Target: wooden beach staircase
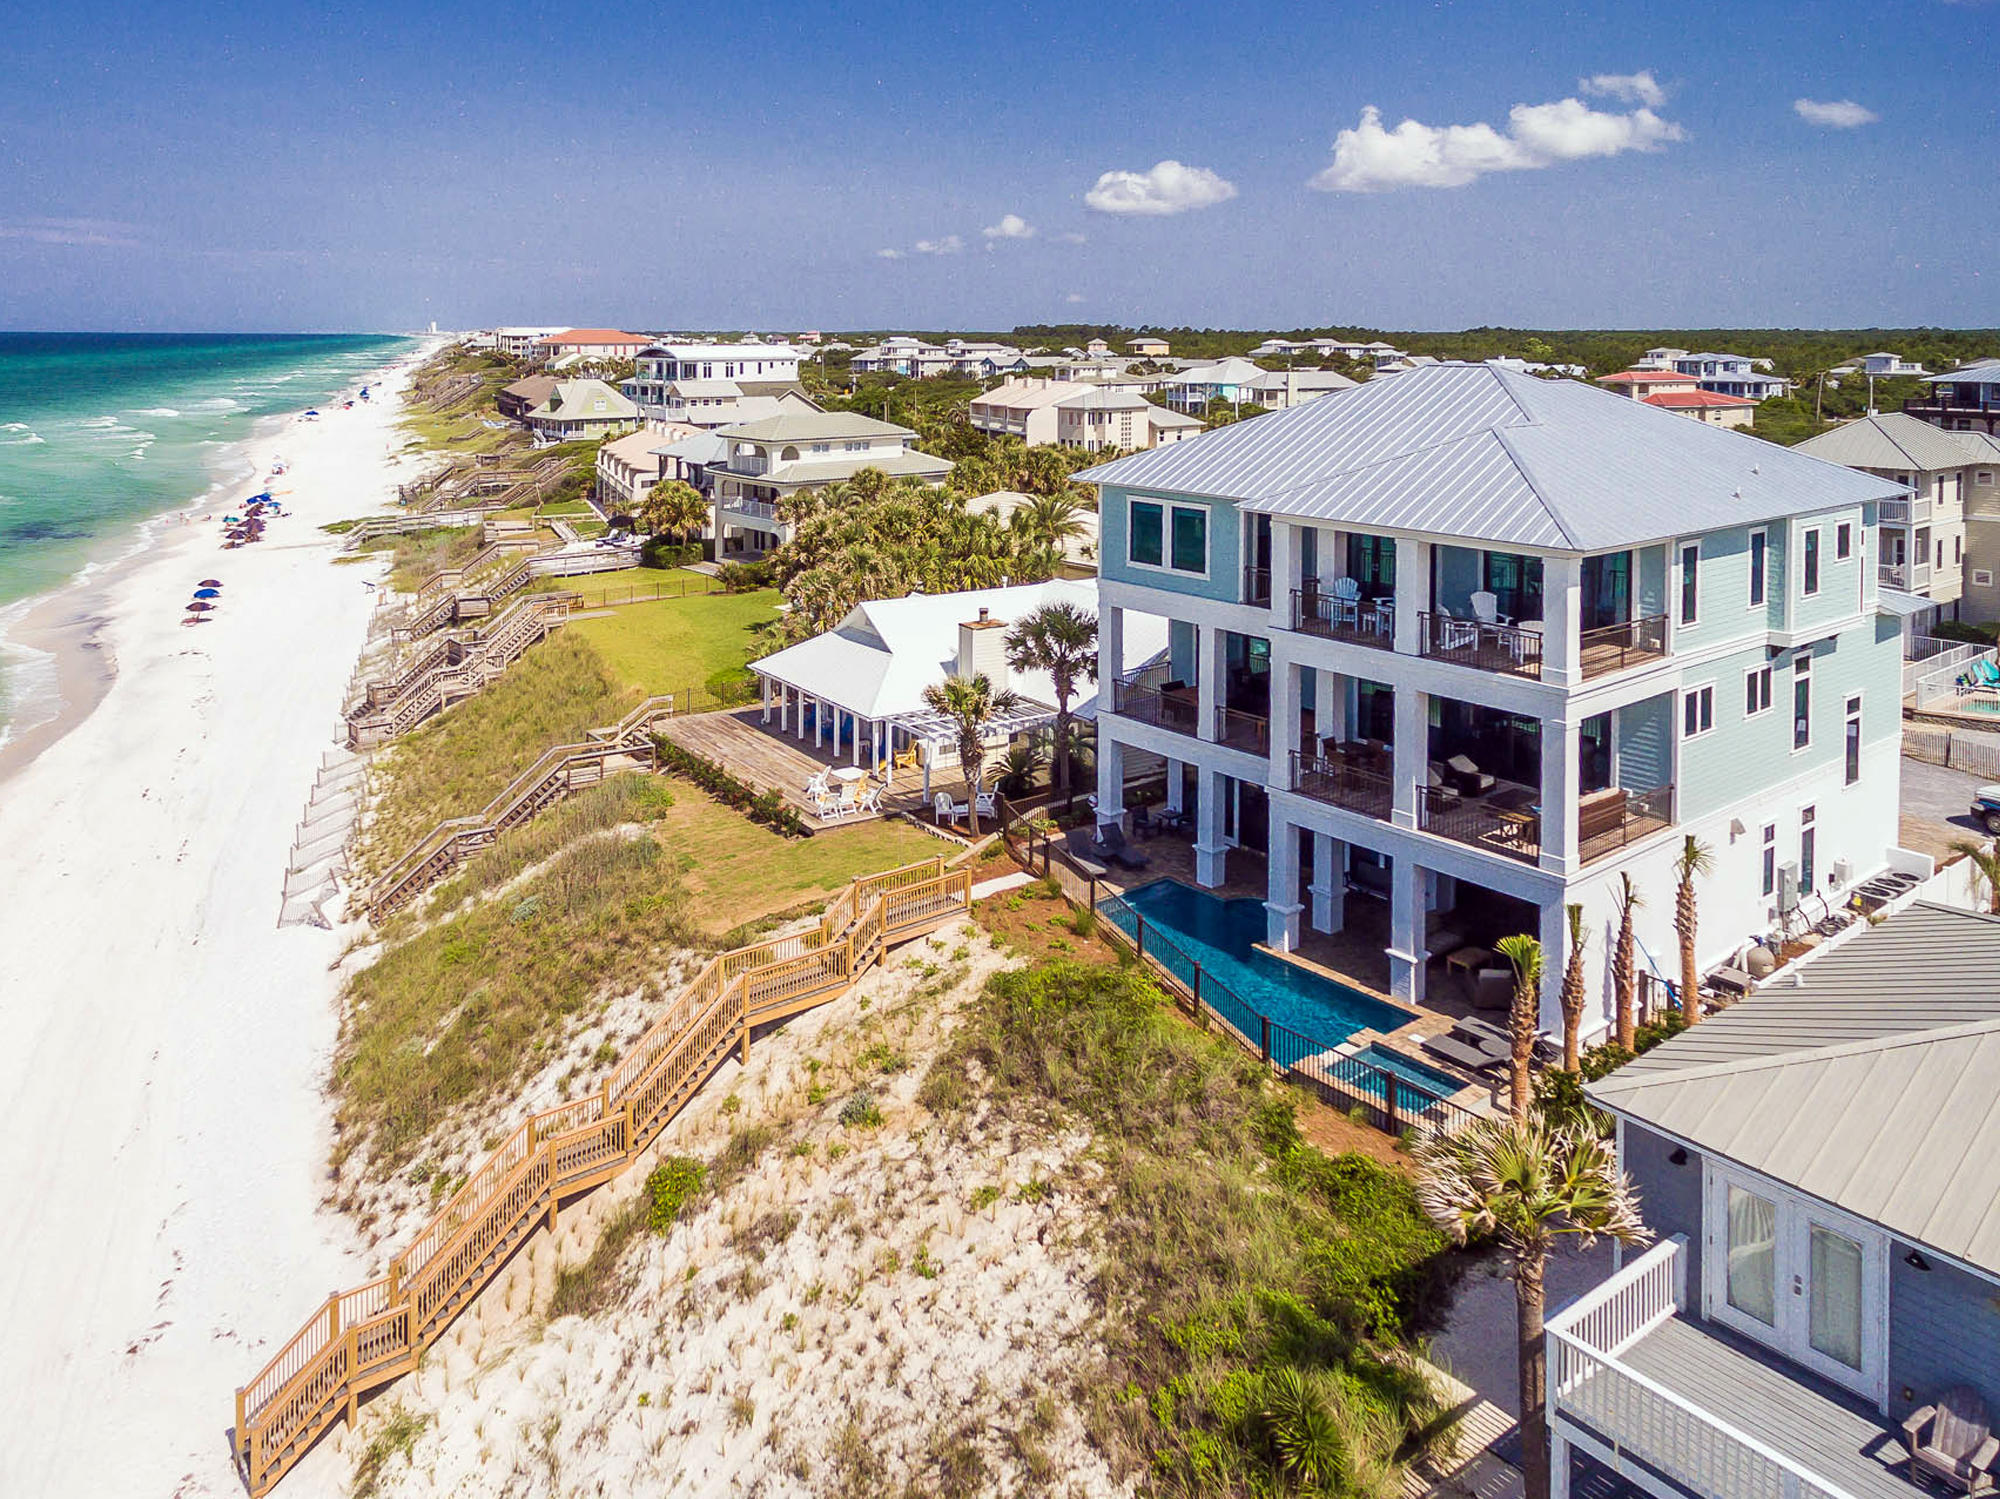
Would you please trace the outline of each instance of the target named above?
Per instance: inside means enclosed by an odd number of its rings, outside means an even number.
[[[236,1397],[233,1457],[252,1496],[266,1494],[338,1418],[353,1419],[359,1398],[408,1372],[541,1224],[554,1227],[561,1204],[618,1176],[638,1158],[734,1049],[747,1056],[753,1029],[843,996],[892,946],[927,934],[970,911],[972,871],[946,871],[940,859],[857,880],[832,902],[816,928],[711,958],[591,1096],[533,1115],[502,1144],[375,1281],[351,1291],[333,1293]]]
[[[650,734],[652,724],[676,711],[672,695],[649,698],[614,726],[593,730],[587,742],[552,747],[477,814],[441,821],[371,885],[363,903],[370,920],[377,922],[412,902],[474,855],[496,842],[501,833],[524,822],[571,791],[593,785],[622,770],[650,768],[655,760]]]
[[[532,542],[502,541],[489,545],[462,567],[438,571],[420,587],[401,622],[392,627],[393,638],[399,642],[421,639],[458,621],[488,617],[504,601],[527,586],[536,576],[530,559],[540,544]]]
[[[366,684],[347,714],[349,749],[369,748],[401,736],[434,714],[484,689],[528,649],[567,622],[577,596],[568,592],[521,596],[482,628],[438,640],[394,676]]]

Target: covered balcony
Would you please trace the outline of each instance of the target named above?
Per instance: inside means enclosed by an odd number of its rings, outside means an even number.
[[[1550,648],[1547,631],[1564,627],[1561,619],[1550,619],[1544,603],[1544,561],[1531,555],[1441,545],[1432,548],[1431,607],[1418,615],[1418,650],[1424,655],[1489,671],[1540,679]],[[1575,659],[1582,680],[1608,675],[1664,656],[1668,648],[1667,615],[1662,611],[1665,553],[1657,547],[1588,556],[1580,560]]]
[[[1141,678],[1116,684],[1114,711],[1122,717],[1262,756],[1270,754],[1270,662],[1268,640],[1231,631],[1191,627],[1176,621],[1171,632],[1172,645],[1168,666]]]
[[[1631,1487],[1605,1486],[1607,1493],[1639,1491],[1669,1499],[1695,1494],[1747,1499],[1912,1499],[1933,1492],[1909,1481],[1902,1437],[1874,1409],[1758,1346],[1689,1315],[1685,1240],[1678,1237],[1659,1243],[1546,1323],[1548,1402],[1557,1493],[1570,1492],[1572,1452]]]
[[[1300,565],[1298,586],[1289,588],[1289,627],[1300,632],[1383,649],[1393,649],[1395,638],[1395,587],[1396,543],[1394,538],[1363,533],[1335,533],[1303,528],[1297,532]]]

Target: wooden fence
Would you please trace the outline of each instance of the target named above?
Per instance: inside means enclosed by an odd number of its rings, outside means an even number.
[[[972,873],[932,860],[855,881],[832,902],[816,929],[720,954],[703,967],[590,1096],[533,1115],[503,1142],[373,1283],[330,1296],[252,1380],[237,1390],[231,1451],[252,1496],[266,1494],[337,1418],[352,1420],[359,1397],[413,1369],[422,1355],[544,1221],[553,1229],[561,1203],[611,1180],[633,1164],[733,1049],[747,1057],[752,1029],[842,996],[891,946],[926,934],[970,911]]]

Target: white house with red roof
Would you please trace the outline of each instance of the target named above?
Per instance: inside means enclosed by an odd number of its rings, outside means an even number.
[[[1734,428],[1751,427],[1758,402],[1749,398],[1696,389],[1670,389],[1649,392],[1641,396],[1642,402],[1681,414],[1710,425]]]
[[[1615,393],[1635,399],[1642,399],[1656,394],[1694,392],[1700,389],[1695,377],[1671,369],[1661,370],[1635,367],[1600,379],[1597,383]]]
[[[631,360],[651,345],[651,340],[618,330],[600,329],[569,329],[541,339],[536,344],[537,352],[552,360],[577,355],[593,358]]]

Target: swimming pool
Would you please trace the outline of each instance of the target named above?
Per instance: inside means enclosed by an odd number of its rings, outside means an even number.
[[[1445,1099],[1465,1087],[1465,1083],[1391,1048],[1370,1043],[1357,1053],[1358,1057],[1378,1072],[1394,1074],[1399,1081],[1399,1096],[1413,1090],[1433,1099]],[[1378,1085],[1367,1088],[1371,1096],[1381,1097],[1387,1088]]]
[[[1195,963],[1202,967],[1202,999],[1254,1043],[1260,1036],[1259,1015],[1326,1048],[1338,1044],[1363,1029],[1391,1032],[1411,1019],[1406,1011],[1255,948],[1266,937],[1267,921],[1263,903],[1253,898],[1224,899],[1173,880],[1163,878],[1128,892],[1123,898],[1100,901],[1100,912],[1129,936],[1136,934],[1136,916],[1145,919],[1147,952],[1192,989]],[[1429,1080],[1411,1078],[1429,1091],[1443,1078],[1435,1073]]]

